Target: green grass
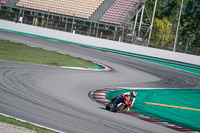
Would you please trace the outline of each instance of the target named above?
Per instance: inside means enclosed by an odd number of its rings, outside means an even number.
[[[6,40],[0,40],[0,60],[2,60],[18,62],[28,63],[45,65],[56,66],[60,67],[61,66],[80,67],[86,68],[90,68],[97,67],[97,65],[91,62],[83,60],[66,55],[60,54],[56,52],[44,50],[40,48],[31,47],[24,44],[11,42]],[[25,128],[37,131],[37,133],[55,133],[55,132],[36,126],[28,123],[19,121],[15,119],[7,117],[0,115],[0,121],[18,126],[25,127]]]
[[[22,122],[13,118],[11,118],[4,116],[0,115],[0,121],[6,123],[7,123],[18,126],[26,128],[32,130],[36,131],[38,133],[57,133],[55,132],[50,130],[40,127],[34,125],[26,122]]]
[[[63,66],[78,67],[89,68],[96,67],[96,64],[95,64],[91,62],[76,58],[72,57],[68,55],[60,54],[56,52],[52,51],[48,51],[40,48],[31,47],[24,44],[11,42],[6,40],[0,40],[0,60],[4,60],[11,61],[27,63],[37,64],[55,66],[59,66],[57,67]]]

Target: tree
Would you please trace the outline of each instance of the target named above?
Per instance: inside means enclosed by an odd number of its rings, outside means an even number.
[[[194,53],[200,55],[200,20],[200,1],[198,0],[188,0],[184,9],[183,17],[181,21],[180,34],[181,36],[190,37],[188,38],[193,38],[193,41],[191,42],[189,51]]]
[[[154,21],[154,23],[152,35],[152,40],[155,40],[152,43],[153,46],[158,47],[163,47],[161,48],[166,47],[163,45],[168,45],[166,46],[170,45],[170,43],[173,39],[170,34],[171,30],[170,25],[168,18],[164,17],[166,18],[160,19],[156,18]]]
[[[185,50],[186,44],[187,46],[189,41],[189,46],[194,49],[190,51],[196,54],[200,54],[200,4],[200,0],[184,0],[183,11],[182,11],[180,27],[179,28],[179,39],[181,42],[180,44]],[[153,30],[154,34],[152,35],[153,39],[154,39],[158,38],[156,43],[156,40],[153,41],[155,46],[156,45],[160,45],[161,41],[162,33],[166,35],[168,33],[172,35],[170,36],[175,36],[175,34],[177,26],[179,13],[180,10],[181,0],[163,0],[158,2],[155,17],[154,28]],[[145,4],[149,17],[151,18],[155,0],[147,0]],[[170,28],[171,28],[170,32],[163,32],[162,26],[164,22],[161,22],[161,20],[164,21],[164,18],[167,18],[171,26]],[[173,44],[172,37],[167,37],[164,41],[169,43],[171,39],[171,41],[172,45]],[[156,35],[155,32],[160,32],[160,35]],[[144,23],[147,19],[144,18]],[[160,27],[161,29],[158,28]]]

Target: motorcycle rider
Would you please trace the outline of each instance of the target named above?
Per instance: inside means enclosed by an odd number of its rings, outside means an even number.
[[[111,100],[111,102],[113,102],[119,97],[124,96],[128,96],[129,98],[129,102],[131,102],[130,108],[131,107],[132,107],[136,99],[135,97],[137,96],[137,93],[134,91],[130,92],[121,93],[121,95],[117,95],[116,97]],[[126,110],[129,111],[130,110],[129,107],[126,107]]]

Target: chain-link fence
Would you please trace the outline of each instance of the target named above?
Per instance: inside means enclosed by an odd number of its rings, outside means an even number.
[[[153,30],[149,46],[152,47],[162,49],[173,51],[174,47],[175,35],[160,33],[154,32]],[[186,53],[189,54],[200,55],[200,47],[196,47],[193,45],[191,44],[195,41],[193,40],[195,39],[186,37],[178,36],[178,38],[176,48],[176,52]]]
[[[76,34],[80,34],[94,37],[106,39],[116,41],[146,46],[163,49],[168,50],[173,50],[175,35],[169,35],[161,33],[157,33],[153,31],[149,45],[148,43],[148,33],[149,25],[142,24],[141,29],[138,23],[137,23],[134,31],[134,23],[135,22],[121,25],[117,25],[106,23],[96,22],[71,16],[57,14],[50,12],[46,11],[41,11],[24,8],[16,7],[12,7],[4,5],[0,5],[0,19],[8,20],[9,21],[13,21],[17,23],[21,23],[31,25],[52,29],[58,30],[66,32],[71,32]],[[183,37],[178,37],[178,41],[176,51],[184,53],[200,55],[200,48],[195,47],[191,45],[194,39]]]

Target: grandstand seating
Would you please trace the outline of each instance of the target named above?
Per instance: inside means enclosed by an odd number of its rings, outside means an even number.
[[[116,0],[113,4],[100,19],[101,22],[105,22],[109,23],[120,24],[124,21],[125,17],[130,14],[135,6],[139,4],[139,1],[133,0]]]
[[[1,4],[6,4],[8,1],[9,0],[1,0]]]
[[[97,9],[103,2],[105,0],[55,0],[21,0],[15,5],[17,6],[29,8],[39,10],[52,12],[60,14],[64,14],[67,15],[72,16],[89,19],[89,18]]]

